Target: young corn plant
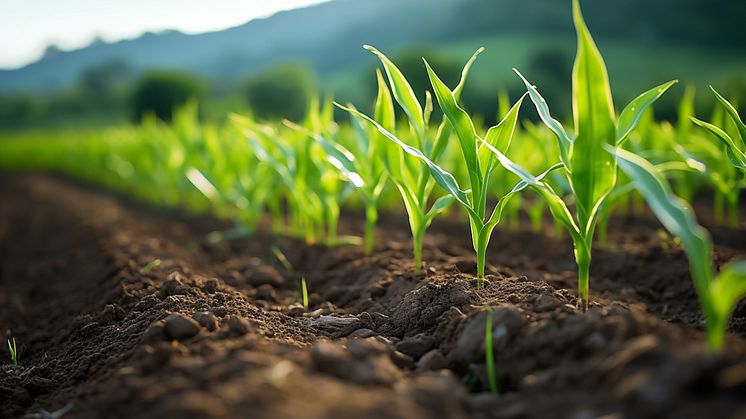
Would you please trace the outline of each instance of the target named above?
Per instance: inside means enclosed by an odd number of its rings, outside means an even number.
[[[724,146],[726,156],[713,162],[718,170],[709,169],[717,173],[725,186],[720,194],[725,197],[728,203],[729,225],[735,228],[738,224],[738,209],[740,190],[746,187],[746,127],[734,105],[717,92],[714,88],[710,87],[720,106],[727,114],[735,128],[734,132],[728,133],[724,123],[722,127],[691,117],[692,122],[705,129],[708,133],[721,142],[721,151]],[[727,160],[730,164],[726,165],[721,164],[723,160]]]
[[[307,282],[304,276],[301,279],[301,294],[303,307],[304,307],[306,311],[309,309],[309,302],[308,293]]]
[[[357,117],[351,114],[353,127],[356,131],[356,141],[346,146],[342,142],[339,135],[332,135],[331,133],[315,132],[288,121],[283,121],[286,125],[306,135],[317,143],[324,151],[331,166],[340,173],[343,178],[358,191],[364,203],[366,220],[364,238],[364,250],[366,255],[370,255],[373,250],[375,235],[375,229],[378,218],[378,202],[386,184],[387,176],[381,160],[377,158],[378,148],[378,137],[369,132],[368,127],[361,124]],[[347,106],[353,109],[352,105]]]
[[[477,254],[477,266],[478,286],[485,280],[485,262],[487,246],[492,233],[500,218],[501,211],[508,199],[502,199],[491,213],[487,217],[487,195],[490,176],[497,165],[497,159],[490,153],[481,149],[480,142],[486,143],[504,152],[507,150],[515,130],[518,111],[522,102],[522,98],[514,105],[500,123],[489,129],[483,141],[477,135],[473,122],[460,103],[460,95],[471,66],[483,49],[479,49],[469,60],[463,68],[461,80],[455,89],[451,90],[444,84],[425,60],[425,65],[438,103],[444,114],[444,120],[439,129],[439,137],[435,144],[435,151],[429,151],[422,142],[414,146],[406,143],[373,119],[351,108],[346,109],[371,123],[382,134],[409,156],[419,160],[419,168],[424,166],[432,179],[449,194],[445,199],[454,198],[469,215],[473,246]],[[435,162],[433,155],[438,156],[437,147],[444,147],[449,135],[443,134],[451,130],[455,131],[467,171],[468,182],[471,187],[467,192],[462,189],[453,174],[447,171]],[[392,88],[399,98],[399,102],[408,114],[420,114],[413,94],[409,99],[402,97],[402,92],[411,93],[411,89],[401,88],[409,86],[407,80],[383,54],[372,49],[386,66]],[[421,172],[420,176],[425,180],[427,173]],[[411,118],[415,127],[418,122],[416,118]]]
[[[18,353],[15,338],[12,338],[12,344],[10,339],[7,340],[7,345],[9,350],[12,363],[13,367],[17,368],[19,366],[18,361]]]
[[[383,64],[391,88],[390,92],[381,74],[377,71],[378,92],[373,119],[353,108],[335,104],[342,109],[370,123],[382,134],[395,144],[386,141],[378,150],[378,158],[382,161],[389,178],[397,188],[405,205],[413,240],[414,267],[417,273],[422,273],[422,248],[424,235],[435,216],[447,209],[454,197],[448,195],[440,196],[430,205],[435,183],[427,162],[436,162],[442,157],[451,133],[450,125],[445,122],[441,123],[434,136],[428,125],[432,109],[432,102],[428,93],[424,109],[416,97],[410,85],[401,72],[390,60],[373,47],[365,45],[365,48],[377,55]],[[410,130],[400,130],[397,137],[392,92],[393,97],[407,116]],[[407,134],[412,145],[401,139]]]
[[[667,182],[651,163],[643,158],[624,150],[609,147],[610,154],[615,155],[620,168],[633,180],[636,188],[645,198],[650,208],[666,229],[673,235],[679,238],[684,249],[688,255],[691,275],[706,322],[707,341],[711,350],[716,351],[722,349],[728,322],[736,305],[746,294],[746,261],[732,262],[722,267],[716,276],[713,260],[712,242],[709,233],[697,223],[694,212],[686,202],[674,195]]]
[[[516,71],[523,81],[542,121],[555,135],[559,143],[560,164],[569,182],[575,212],[574,216],[560,196],[550,184],[532,175],[522,167],[512,161],[502,152],[485,141],[485,146],[494,152],[503,166],[515,174],[545,200],[554,218],[562,223],[573,239],[575,257],[578,268],[578,307],[585,312],[589,307],[589,273],[594,232],[602,206],[617,183],[617,161],[605,150],[605,146],[622,144],[639,121],[643,112],[677,81],[671,81],[657,86],[639,96],[627,105],[617,119],[613,105],[607,72],[603,59],[582,17],[579,0],[573,0],[573,17],[578,39],[578,47],[572,74],[572,102],[575,137],[571,137],[558,121],[551,116],[548,105],[535,87]]]

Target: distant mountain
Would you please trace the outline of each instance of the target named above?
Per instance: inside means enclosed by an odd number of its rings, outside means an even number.
[[[280,13],[268,18],[253,20],[243,25],[221,31],[192,35],[171,31],[156,34],[148,33],[136,39],[112,43],[96,42],[87,48],[71,51],[58,51],[20,69],[0,70],[0,92],[25,91],[51,92],[69,87],[90,67],[114,61],[124,62],[137,71],[153,68],[166,68],[195,72],[213,81],[234,82],[275,63],[287,60],[305,60],[321,76],[372,59],[360,50],[362,43],[370,43],[384,49],[449,42],[485,35],[524,33],[570,35],[572,31],[569,0],[336,0],[319,5]],[[746,31],[743,19],[746,14],[746,0],[585,0],[584,11],[595,35],[602,37],[620,37],[637,42],[655,42],[743,49]]]

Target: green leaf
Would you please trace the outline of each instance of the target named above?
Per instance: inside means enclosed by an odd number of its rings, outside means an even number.
[[[735,108],[732,104],[721,95],[711,86],[710,87],[714,94],[715,94],[716,98],[723,108],[728,113],[735,124],[739,132],[742,141],[746,143],[746,126]]]
[[[530,83],[517,69],[513,69],[516,74],[521,78],[525,85],[530,98],[534,104],[538,114],[543,123],[554,133],[558,140],[561,153],[561,160],[565,163],[569,170],[569,151],[573,141],[563,128],[560,122],[552,117],[548,106],[545,99],[539,93],[535,86]]]
[[[710,291],[713,307],[720,318],[727,322],[735,306],[746,294],[746,261],[739,261],[724,266],[721,270],[717,278],[710,286]]]
[[[423,59],[434,91],[440,107],[449,120],[456,132],[469,174],[472,188],[476,190],[481,190],[481,176],[477,154],[477,148],[476,135],[474,127],[470,117],[458,104],[454,94],[449,89],[437,76],[427,61]]]
[[[433,219],[438,215],[444,212],[452,203],[455,198],[451,195],[444,195],[436,200],[433,204],[429,210],[425,215],[425,225],[429,226]]]
[[[359,188],[363,187],[364,182],[355,164],[355,158],[353,154],[341,145],[328,140],[323,136],[312,132],[307,129],[288,120],[284,120],[283,123],[290,128],[302,133],[312,139],[321,146],[325,153],[328,162],[340,171],[344,176],[354,187]]]
[[[512,106],[503,119],[499,123],[488,130],[485,136],[484,142],[491,145],[497,150],[504,154],[507,152],[513,137],[517,123],[517,119],[520,108],[525,97],[525,94]],[[485,173],[489,173],[493,169],[497,158],[493,156],[484,169]]]
[[[461,189],[452,174],[446,171],[426,157],[421,151],[414,147],[410,146],[399,139],[393,134],[389,132],[374,120],[358,111],[353,109],[347,108],[337,103],[337,106],[346,111],[357,115],[366,120],[378,129],[383,135],[396,144],[406,153],[415,157],[422,161],[428,168],[435,181],[448,192],[452,195],[469,211],[471,207],[467,193]]]
[[[457,102],[460,102],[460,98],[468,75],[471,67],[477,58],[485,49],[484,47],[480,47],[471,57],[467,62],[463,68],[461,73],[461,77],[459,82],[455,89],[454,88],[453,94]]]
[[[637,190],[644,196],[650,208],[666,229],[673,235],[680,238],[682,244],[688,255],[691,274],[705,314],[709,316],[713,314],[711,302],[709,296],[709,287],[712,280],[714,269],[712,262],[712,245],[710,237],[707,231],[697,223],[694,213],[689,204],[674,195],[670,187],[663,177],[657,172],[652,164],[643,158],[624,150],[607,146],[611,155],[615,153],[619,166],[634,182]]]
[[[423,135],[425,130],[425,126],[422,108],[415,95],[409,83],[399,69],[382,53],[370,45],[364,45],[365,49],[377,55],[383,64],[395,99],[399,104],[407,115],[410,121],[417,131],[419,135]]]
[[[731,137],[724,131],[715,125],[698,119],[694,117],[689,118],[699,126],[710,132],[714,137],[722,142],[726,147],[726,151],[730,161],[731,161],[732,165],[743,170],[746,170],[746,154],[740,150]]]
[[[659,98],[672,86],[679,81],[673,80],[655,87],[640,95],[628,104],[622,111],[619,117],[616,130],[616,144],[621,145],[628,137],[631,132],[636,126],[645,110]]]
[[[388,88],[379,69],[376,69],[376,75],[378,86],[378,91],[375,104],[374,117],[375,120],[390,132],[394,132],[395,128],[395,112],[392,98]]]
[[[616,160],[603,147],[607,144],[615,144],[615,117],[608,77],[604,62],[583,20],[578,0],[573,0],[573,14],[578,40],[578,49],[573,70],[573,112],[576,136],[571,149],[570,166],[572,173],[570,180],[576,200],[579,224],[585,235],[592,227],[598,207],[604,198],[613,188],[616,181]]]
[[[560,197],[553,189],[550,185],[543,181],[543,177],[559,167],[563,167],[562,163],[553,166],[538,177],[532,175],[524,168],[511,160],[498,150],[487,143],[483,142],[497,157],[501,165],[509,171],[517,176],[529,187],[536,191],[545,201],[555,219],[559,221],[565,226],[572,236],[574,240],[581,240],[580,231],[574,221],[567,207]]]

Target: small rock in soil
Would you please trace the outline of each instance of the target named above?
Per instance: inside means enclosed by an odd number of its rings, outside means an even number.
[[[168,277],[165,283],[161,287],[159,291],[159,295],[162,299],[174,295],[179,295],[186,294],[188,291],[184,285],[185,279],[181,273],[177,272],[172,272]]]
[[[437,370],[441,369],[446,368],[447,364],[446,358],[444,356],[438,349],[432,349],[426,353],[418,360],[417,365],[417,370]]]
[[[406,354],[414,358],[419,358],[428,351],[435,345],[435,338],[431,335],[419,334],[403,340],[396,345],[396,350]]]
[[[107,323],[123,319],[125,315],[124,311],[121,307],[111,304],[107,304],[104,309],[99,316],[99,320],[102,322]]]
[[[164,332],[169,339],[176,340],[182,340],[190,338],[198,334],[200,330],[200,324],[196,321],[190,318],[180,314],[175,313],[167,316],[164,320]]]
[[[358,339],[363,338],[372,337],[376,335],[375,332],[369,329],[365,328],[360,328],[351,333],[348,337]]]
[[[314,344],[310,352],[313,367],[318,371],[322,372],[363,385],[390,385],[402,378],[402,373],[393,363],[387,353],[381,353],[377,343],[373,343],[374,339],[367,339],[362,342],[353,343],[351,346],[359,345],[351,353],[340,345],[327,341],[320,341]]]
[[[262,265],[247,270],[244,274],[244,279],[247,284],[257,287],[261,285],[267,284],[274,287],[278,287],[284,284],[284,278],[278,273],[276,269],[270,266]]]
[[[275,291],[271,284],[262,284],[257,287],[255,291],[254,297],[258,300],[262,300],[270,302],[277,302],[277,296]]]
[[[210,294],[211,294],[215,293],[218,289],[219,284],[219,280],[216,278],[208,278],[202,282],[202,289],[206,292]]]
[[[246,320],[237,316],[232,316],[228,318],[225,324],[221,330],[221,334],[225,337],[237,337],[242,336],[248,333],[251,328],[251,324]]]
[[[218,323],[217,319],[215,315],[209,312],[199,312],[192,315],[193,319],[199,323],[203,327],[209,331],[214,331],[218,328]]]
[[[151,324],[146,330],[143,334],[142,338],[144,342],[149,343],[166,340],[167,338],[164,328],[164,323],[161,319]]]
[[[463,406],[467,397],[467,393],[465,388],[451,372],[447,370],[433,371],[424,372],[419,374],[412,380],[405,381],[396,386],[396,391],[406,394],[407,398],[414,400],[419,405],[428,409],[433,417],[461,417],[463,410]]]
[[[315,319],[311,319],[311,325],[317,328],[333,333],[345,329],[356,327],[352,330],[359,328],[360,322],[357,317],[342,317],[327,315],[329,316],[321,316]]]
[[[414,361],[412,357],[401,352],[397,351],[391,351],[390,357],[393,363],[400,368],[405,369],[409,369],[414,365]]]
[[[349,340],[349,342],[347,350],[349,354],[356,358],[362,359],[368,357],[388,354],[391,350],[391,348],[382,342],[374,338],[366,338],[360,339]]]
[[[283,313],[289,316],[298,317],[302,316],[306,313],[306,309],[303,305],[298,303],[296,303],[289,305],[284,311],[283,309]]]
[[[456,343],[456,347],[448,354],[448,359],[462,365],[467,365],[482,357],[484,353],[484,338],[487,312],[483,310],[468,320]],[[525,325],[526,320],[522,313],[517,309],[509,306],[503,306],[492,309],[493,323],[493,346],[499,349],[504,348],[507,344],[520,330]]]

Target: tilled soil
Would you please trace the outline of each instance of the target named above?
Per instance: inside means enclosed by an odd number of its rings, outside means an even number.
[[[587,314],[576,311],[575,270],[569,241],[547,232],[535,234],[524,227],[497,230],[489,250],[490,282],[479,290],[474,283],[475,264],[466,226],[454,220],[439,220],[425,242],[426,273],[417,276],[412,268],[406,226],[400,215],[384,217],[375,254],[368,258],[355,246],[329,248],[260,233],[247,238],[213,244],[204,238],[212,230],[229,227],[217,221],[148,209],[71,182],[41,175],[0,176],[0,337],[15,336],[19,349],[20,369],[11,367],[7,351],[2,353],[0,384],[0,417],[129,418],[285,418],[497,418],[598,417],[661,418],[746,417],[746,303],[737,307],[724,354],[713,356],[706,352],[701,316],[689,277],[686,256],[674,241],[661,236],[656,222],[649,217],[617,219],[610,232],[610,244],[595,249],[591,280],[592,306]],[[718,263],[746,258],[746,239],[741,231],[713,228]],[[495,359],[500,396],[487,392],[483,333],[488,311],[492,311]],[[311,299],[308,311],[298,303],[301,276],[307,278]],[[295,269],[291,273],[278,262],[271,249],[280,248]],[[361,222],[348,216],[342,229],[355,234]],[[156,258],[161,265],[146,268]]]

